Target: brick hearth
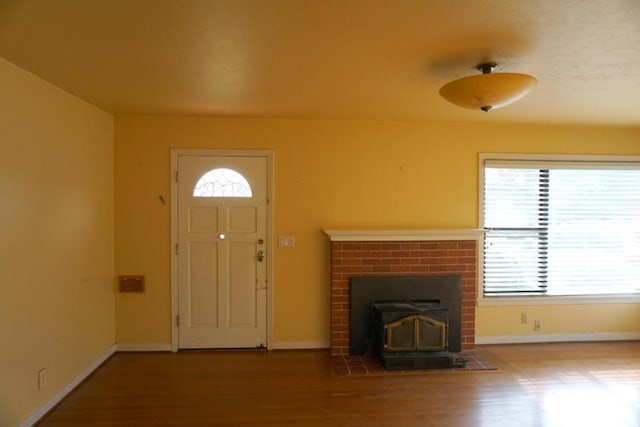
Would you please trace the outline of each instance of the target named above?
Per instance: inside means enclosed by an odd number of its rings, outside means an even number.
[[[387,276],[405,276],[451,274],[459,274],[462,278],[462,350],[474,349],[475,335],[475,319],[477,264],[477,230],[446,230],[442,232],[430,230],[412,232],[356,232],[326,231],[331,240],[331,296],[330,345],[331,355],[349,355],[349,278],[354,277]]]

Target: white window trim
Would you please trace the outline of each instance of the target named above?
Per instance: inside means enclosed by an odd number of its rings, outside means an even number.
[[[483,280],[484,250],[484,233],[482,233],[477,250],[477,300],[478,306],[516,306],[549,305],[594,304],[609,304],[640,303],[640,296],[624,294],[619,294],[584,296],[556,296],[534,295],[523,297],[500,296],[490,297],[484,297],[483,291],[484,285]],[[486,160],[532,161],[569,162],[580,162],[623,163],[640,162],[640,156],[630,155],[575,155],[553,154],[505,153],[479,153],[478,160],[478,229],[483,230],[484,218],[484,165]]]

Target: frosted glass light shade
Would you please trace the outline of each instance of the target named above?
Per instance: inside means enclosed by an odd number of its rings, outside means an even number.
[[[484,73],[455,80],[443,86],[439,91],[440,95],[448,101],[458,106],[470,109],[488,111],[492,109],[504,107],[518,100],[527,94],[537,83],[537,79],[527,74],[513,73]]]

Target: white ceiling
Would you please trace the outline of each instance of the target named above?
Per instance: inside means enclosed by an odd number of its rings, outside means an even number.
[[[1,0],[0,5],[0,55],[11,62],[116,115],[127,114],[181,114],[350,119],[468,121],[640,125],[640,0]],[[522,72],[534,75],[539,81],[535,90],[514,105],[487,113],[462,109],[447,103],[438,94],[439,87],[453,79],[477,73],[474,66],[488,59],[499,63],[498,71]]]

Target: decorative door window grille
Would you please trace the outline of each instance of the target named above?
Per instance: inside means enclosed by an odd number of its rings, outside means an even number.
[[[218,168],[206,172],[197,182],[193,190],[193,197],[203,197],[222,198],[226,197],[237,198],[252,198],[252,192],[251,186],[245,177],[236,171],[228,168]]]

